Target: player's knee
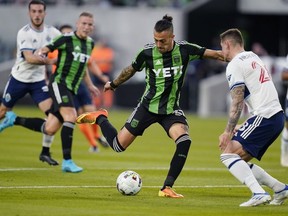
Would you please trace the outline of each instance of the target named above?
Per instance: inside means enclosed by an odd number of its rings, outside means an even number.
[[[51,136],[55,135],[56,131],[53,127],[50,127],[45,124],[47,123],[44,123],[42,127],[42,132],[47,135]]]
[[[119,153],[122,152],[123,152],[127,149],[123,147],[120,143],[117,137],[116,136],[113,140],[113,141],[112,145],[110,145],[114,151]]]

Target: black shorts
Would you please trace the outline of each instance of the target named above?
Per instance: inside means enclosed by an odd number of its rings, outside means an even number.
[[[140,102],[128,119],[125,124],[125,128],[131,133],[135,136],[141,136],[145,130],[147,128],[152,124],[157,122],[158,123],[163,127],[169,137],[169,130],[174,123],[183,123],[183,124],[188,126],[188,123],[183,111],[179,109],[180,110],[175,110],[172,114],[164,115],[156,114],[149,112]]]
[[[49,85],[49,92],[51,97],[53,101],[52,106],[50,112],[54,113],[59,112],[60,107],[75,107],[73,99],[74,95],[67,87],[61,84],[59,84],[55,82],[54,82],[50,84]]]

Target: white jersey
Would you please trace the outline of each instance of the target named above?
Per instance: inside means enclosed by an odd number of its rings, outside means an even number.
[[[52,41],[52,39],[56,37],[61,34],[59,30],[52,26],[44,25],[43,31],[38,31],[32,28],[30,24],[28,24],[22,28],[18,31],[17,38],[17,52],[16,61],[12,69],[11,73],[13,77],[19,81],[27,83],[31,83],[40,81],[45,79],[45,65],[39,65],[31,64],[25,61],[22,51],[29,50],[34,51],[45,46]]]
[[[280,104],[277,91],[272,80],[271,76],[265,66],[261,59],[254,53],[245,51],[240,53],[235,56],[227,66],[226,73],[226,77],[228,81],[230,90],[240,85],[245,85],[245,102],[251,115],[258,115],[267,118],[269,118],[283,109]]]

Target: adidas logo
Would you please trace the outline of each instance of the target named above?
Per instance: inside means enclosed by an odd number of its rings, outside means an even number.
[[[162,65],[162,61],[161,60],[157,60],[154,64],[155,65]]]
[[[75,50],[80,51],[81,50],[79,46],[77,46],[76,45]]]

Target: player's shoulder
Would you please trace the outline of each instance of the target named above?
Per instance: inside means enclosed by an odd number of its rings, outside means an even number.
[[[30,24],[26,24],[26,25],[19,29],[18,32],[19,33],[25,32],[29,32],[31,29],[31,28]]]
[[[52,32],[60,34],[62,33],[55,27],[51,25],[45,24],[44,25],[44,29],[48,32]]]

